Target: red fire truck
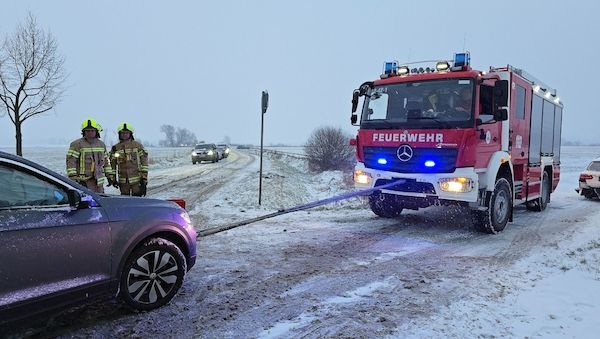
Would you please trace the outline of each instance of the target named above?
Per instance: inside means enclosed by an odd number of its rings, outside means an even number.
[[[476,229],[489,233],[501,232],[512,218],[514,205],[525,204],[529,210],[541,211],[545,209],[559,181],[561,128],[563,105],[556,91],[522,70],[512,66],[492,68],[487,72],[472,70],[469,53],[456,53],[453,60],[400,64],[396,62],[385,63],[383,73],[378,80],[363,83],[353,94],[351,123],[360,125],[357,136],[349,142],[355,146],[358,162],[355,168],[354,179],[356,188],[370,188],[386,184],[392,184],[370,195],[368,199],[371,210],[380,217],[397,217],[404,208],[415,210],[435,205],[461,205],[470,207]],[[359,122],[356,111],[361,97],[363,102]],[[427,63],[431,63],[431,67],[416,67]]]

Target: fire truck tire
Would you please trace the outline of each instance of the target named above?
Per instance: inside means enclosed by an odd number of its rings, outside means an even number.
[[[513,202],[510,184],[506,178],[498,178],[495,184],[494,190],[491,194],[487,203],[487,210],[482,212],[478,211],[474,211],[475,215],[475,226],[477,230],[486,233],[495,234],[502,231],[506,227],[511,215],[513,206]]]
[[[549,179],[548,172],[544,171],[542,178],[541,189],[541,194],[538,198],[531,201],[527,202],[526,206],[528,210],[537,211],[542,211],[546,209],[548,202],[549,204],[550,198],[551,184]]]
[[[400,215],[403,209],[401,205],[398,202],[395,196],[393,195],[382,193],[374,193],[369,196],[369,205],[374,214],[380,217],[385,218],[392,218],[396,217]]]

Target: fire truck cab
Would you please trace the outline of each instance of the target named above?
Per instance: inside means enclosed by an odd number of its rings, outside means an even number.
[[[401,64],[387,61],[380,79],[363,83],[353,94],[351,123],[360,126],[357,136],[349,142],[356,147],[357,164],[354,173],[355,187],[359,189],[369,188],[392,183],[391,187],[377,191],[368,197],[371,210],[380,217],[397,217],[403,209],[415,210],[435,205],[469,205],[476,229],[489,233],[501,232],[512,218],[513,208],[516,204],[525,204],[529,210],[542,211],[550,201],[550,195],[558,185],[560,173],[560,148],[563,105],[556,91],[522,70],[509,65],[484,72],[471,69],[469,53],[456,53],[453,60]],[[359,121],[356,111],[361,97],[364,98]],[[432,63],[430,67],[416,67],[426,63]]]

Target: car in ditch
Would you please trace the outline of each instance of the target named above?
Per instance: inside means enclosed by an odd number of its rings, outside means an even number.
[[[58,308],[90,302],[109,296],[116,296],[132,308],[138,310],[150,310],[168,303],[176,294],[182,285],[185,275],[196,262],[196,232],[186,211],[174,202],[147,198],[98,194],[65,177],[29,160],[0,151],[0,329],[34,316],[44,316]]]
[[[575,190],[581,195],[588,199],[600,199],[600,156],[591,162],[586,168],[585,170],[580,173],[579,180],[579,188]]]
[[[210,161],[214,163],[219,161],[220,155],[216,145],[214,144],[197,144],[191,152],[191,156],[192,164],[200,163],[203,161]]]
[[[226,158],[229,156],[230,150],[229,146],[225,144],[217,144],[217,149],[219,153],[221,159]]]

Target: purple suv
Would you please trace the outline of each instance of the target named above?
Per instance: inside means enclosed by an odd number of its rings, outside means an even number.
[[[18,156],[0,152],[0,326],[55,308],[83,302],[102,295],[117,296],[134,309],[149,310],[162,306],[172,299],[181,286],[186,272],[194,265],[196,258],[196,233],[186,211],[173,202],[154,199],[97,194],[63,176]]]

